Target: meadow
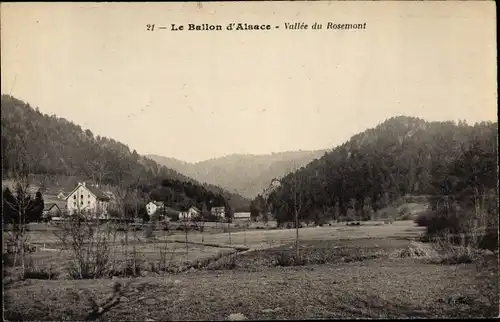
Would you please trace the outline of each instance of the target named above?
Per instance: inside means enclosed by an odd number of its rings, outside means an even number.
[[[130,241],[126,253],[135,252],[142,262],[141,273],[134,277],[121,277],[75,280],[64,275],[63,262],[70,259],[63,251],[53,251],[59,246],[50,229],[30,231],[32,241],[38,240],[53,247],[52,251],[38,250],[30,255],[35,266],[49,265],[58,266],[61,272],[54,280],[32,278],[4,283],[5,307],[5,318],[9,320],[201,320],[278,319],[453,317],[498,317],[498,255],[491,252],[474,253],[470,260],[444,261],[445,257],[456,258],[450,253],[441,253],[430,245],[418,241],[425,231],[409,220],[385,224],[381,221],[363,222],[358,226],[336,223],[331,226],[299,228],[301,262],[295,260],[295,229],[261,229],[249,228],[242,231],[235,226],[229,237],[228,226],[202,232],[194,231],[188,233],[188,249],[185,243],[186,234],[180,231],[154,231],[154,238],[146,239],[140,231]],[[156,270],[148,268],[163,256],[169,264],[184,269],[170,270]],[[124,244],[119,240],[112,245],[117,254],[123,254]]]

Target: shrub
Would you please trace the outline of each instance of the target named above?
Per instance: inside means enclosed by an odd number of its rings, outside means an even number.
[[[464,231],[462,227],[461,227],[466,218],[461,218],[455,213],[450,213],[434,211],[427,211],[418,215],[415,221],[417,225],[427,227],[427,235],[443,235],[445,232],[460,233]]]
[[[295,254],[291,254],[293,253],[286,251],[282,251],[284,252],[279,252],[276,256],[275,260],[277,266],[287,267],[288,266],[299,266],[306,265],[308,261],[307,260],[304,256],[300,256],[297,258]]]
[[[355,221],[354,217],[350,216],[343,216],[339,217],[338,221],[341,222],[351,222]]]
[[[42,279],[46,280],[53,279],[57,278],[58,273],[53,271],[52,271],[51,267],[45,268],[47,267],[38,267],[40,266],[34,264],[33,260],[30,255],[26,260],[26,264],[25,268],[24,277],[26,279]]]
[[[432,258],[432,262],[436,263],[454,265],[454,264],[471,263],[477,260],[477,251],[474,250],[474,248],[468,245],[464,245],[465,243],[464,241],[462,245],[455,246],[448,236],[439,238],[435,238],[433,244],[433,248],[437,251],[438,255]]]
[[[237,266],[236,262],[237,256],[236,254],[228,254],[230,255],[225,255],[221,257],[212,263],[207,265],[207,269],[212,270],[231,270],[236,268]]]
[[[143,260],[139,260],[136,258],[131,258],[126,261],[125,261],[123,265],[117,269],[110,270],[109,275],[112,276],[116,276],[125,277],[130,276],[135,277],[140,276],[142,271],[143,271],[144,266],[144,262]]]
[[[6,267],[10,267],[14,266],[14,255],[10,253],[6,252],[2,254],[2,262],[5,268]]]
[[[404,206],[402,207],[401,207],[399,211],[399,215],[400,217],[405,215],[409,215],[410,213],[408,206]]]
[[[487,249],[493,251],[498,250],[498,230],[489,230],[481,240],[479,243],[479,248],[483,249]]]
[[[33,268],[27,268],[25,272],[24,277],[26,279],[40,279],[47,280],[56,279],[58,275],[58,273],[49,269],[45,268],[37,268],[39,269]]]
[[[413,258],[429,258],[437,256],[435,251],[431,246],[423,244],[423,243],[411,241],[409,246],[401,250],[396,250],[397,257],[408,258],[406,257]]]
[[[111,242],[116,241],[116,229],[109,224],[103,224],[90,219],[86,220],[81,218],[73,218],[64,223],[61,232],[55,232],[56,236],[60,239],[64,249],[69,250],[72,258],[72,262],[69,268],[69,273],[72,278],[77,279],[100,278],[107,275],[111,267],[112,262],[110,260]]]
[[[404,214],[397,218],[399,220],[410,220],[412,218],[411,214]]]

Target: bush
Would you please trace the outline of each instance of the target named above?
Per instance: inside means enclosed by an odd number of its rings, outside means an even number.
[[[466,263],[471,263],[477,260],[478,256],[477,251],[474,250],[474,248],[467,245],[463,245],[455,246],[448,236],[443,237],[434,239],[433,246],[435,248],[439,255],[432,259],[432,262],[441,264],[445,264],[452,265]]]
[[[340,222],[352,222],[356,220],[353,217],[349,216],[340,216],[338,220]]]
[[[297,259],[296,255],[288,251],[284,251],[277,254],[275,259],[276,261],[276,265],[279,266],[285,267],[290,266],[301,266],[306,265],[308,261],[305,257],[301,256],[300,255]]]
[[[37,268],[39,269],[31,268],[27,268],[25,271],[24,278],[27,279],[40,279],[47,280],[56,279],[58,275],[58,273],[45,268]]]
[[[487,249],[491,251],[499,250],[498,249],[498,230],[489,230],[481,240],[479,243],[479,248],[483,249]]]
[[[129,277],[127,276],[136,277],[140,276],[142,271],[143,271],[144,265],[144,261],[138,259],[134,257],[135,258],[129,258],[122,266],[117,268],[117,269],[110,270],[109,275],[110,276]]]
[[[427,227],[427,235],[441,235],[446,232],[457,233],[465,232],[464,231],[461,226],[463,223],[464,219],[455,214],[435,211],[427,211],[418,215],[415,221],[417,225]]]
[[[432,247],[419,242],[416,242],[412,241],[409,246],[401,250],[397,250],[396,253],[397,253],[397,257],[408,258],[428,258],[428,259],[436,256],[436,252],[435,251]]]
[[[2,254],[2,263],[4,267],[12,267],[14,264],[14,255],[10,253],[6,252]]]
[[[52,271],[51,267],[47,268],[43,267],[38,267],[38,265],[35,265],[31,256],[28,256],[26,260],[26,264],[24,274],[24,278],[27,279],[41,279],[48,280],[57,278],[58,274],[57,272]]]
[[[236,268],[237,266],[236,262],[237,256],[236,254],[231,254],[229,255],[225,255],[221,257],[217,260],[207,266],[207,269],[212,270],[231,270]]]
[[[397,220],[410,220],[412,218],[411,214],[404,214],[397,218]]]
[[[93,220],[85,220],[73,218],[65,222],[62,228],[62,232],[55,233],[62,243],[64,249],[70,251],[72,259],[72,263],[69,269],[70,278],[77,279],[100,278],[107,275],[111,267],[110,254],[111,248],[111,244],[116,238],[116,228],[109,224],[103,224]]]
[[[410,215],[410,212],[408,206],[404,206],[400,208],[399,213],[400,218],[401,216]]]

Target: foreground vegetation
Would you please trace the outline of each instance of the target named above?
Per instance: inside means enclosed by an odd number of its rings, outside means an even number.
[[[239,315],[252,319],[357,318],[454,317],[490,317],[498,315],[498,260],[492,252],[483,252],[459,246],[442,247],[436,243],[422,243],[418,241],[423,231],[409,221],[391,224],[308,228],[301,229],[300,260],[296,260],[293,239],[294,230],[257,230],[233,233],[233,242],[244,241],[245,235],[252,247],[229,250],[223,247],[190,245],[189,256],[201,264],[181,271],[153,271],[145,265],[140,267],[148,272],[132,279],[119,277],[94,279],[72,280],[60,275],[56,280],[44,280],[36,276],[19,281],[4,282],[5,294],[5,318],[9,320],[96,320],[219,320],[234,319]],[[180,243],[182,234],[162,235],[158,232],[157,240],[159,245],[166,241],[168,245],[175,245],[176,258],[186,255],[184,245]],[[148,255],[159,254],[159,250],[153,251],[153,243],[136,243],[138,252]],[[216,242],[227,244],[227,233],[215,233],[207,243]],[[200,238],[200,232],[190,232],[189,241]],[[43,253],[47,260],[51,258],[51,254]],[[56,263],[62,262],[53,254]],[[199,255],[207,256],[201,261]]]
[[[494,263],[479,265],[469,264],[457,266],[430,264],[411,258],[397,260],[379,259],[298,267],[273,267],[252,272],[236,270],[198,271],[158,278],[153,277],[134,279],[70,281],[49,281],[29,280],[9,286],[5,292],[5,315],[6,319],[41,320],[84,320],[93,310],[89,297],[102,306],[108,298],[113,297],[112,287],[118,283],[124,288],[114,307],[100,316],[100,320],[226,320],[232,314],[239,313],[251,319],[359,318],[363,317],[386,318],[425,317],[492,317],[498,315],[498,292],[495,286],[498,282]]]

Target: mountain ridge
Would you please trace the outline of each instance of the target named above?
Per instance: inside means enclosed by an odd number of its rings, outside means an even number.
[[[30,173],[50,177],[73,176],[84,177],[93,182],[118,186],[125,186],[134,182],[141,185],[143,197],[148,197],[151,192],[160,187],[165,188],[163,192],[172,194],[174,202],[180,205],[196,204],[201,207],[201,203],[210,199],[217,199],[219,204],[228,202],[233,209],[246,209],[250,203],[249,199],[214,185],[201,183],[192,178],[167,167],[158,164],[149,158],[142,156],[126,145],[113,139],[94,135],[90,129],[84,129],[79,125],[60,117],[44,114],[30,104],[4,93],[1,97],[2,157],[2,166],[3,178],[7,179],[17,172],[19,160],[30,167]]]
[[[188,162],[174,158],[161,156],[153,154],[144,155],[160,164],[164,165],[199,181],[213,184],[246,197],[252,198],[266,189],[272,180],[276,178],[281,177],[294,169],[305,165],[329,151],[329,149],[321,150],[304,150],[275,152],[267,154],[251,154],[235,153],[224,156],[196,162]]]
[[[464,121],[427,121],[415,117],[400,116],[390,118],[376,126],[354,135],[346,142],[337,146],[330,152],[282,178],[279,187],[270,193],[269,199],[263,202],[262,197],[255,198],[250,208],[256,213],[269,206],[280,221],[289,220],[297,201],[301,208],[298,212],[299,217],[309,220],[320,221],[322,215],[331,218],[370,219],[380,209],[393,206],[402,197],[408,195],[427,195],[437,200],[451,196],[464,207],[469,207],[474,201],[474,194],[482,194],[486,200],[495,195],[497,186],[498,130],[498,123],[489,121],[477,122],[473,125],[469,125]],[[491,201],[488,207],[497,205]]]

